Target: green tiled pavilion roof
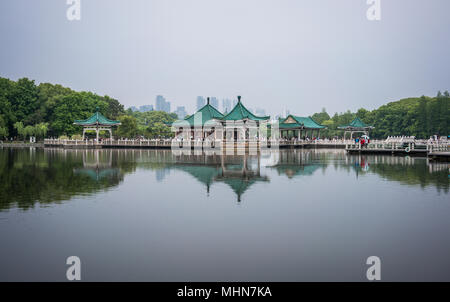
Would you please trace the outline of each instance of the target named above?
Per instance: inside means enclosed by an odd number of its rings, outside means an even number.
[[[178,126],[176,125],[182,126],[182,125],[186,120],[188,122],[190,126],[194,126],[194,122],[196,117],[200,112],[201,114],[201,126],[202,126],[208,121],[215,119],[219,119],[223,118],[224,115],[211,105],[210,104],[208,99],[208,103],[200,109],[194,114],[181,121],[177,121],[172,124],[174,126]]]
[[[279,128],[282,129],[286,129],[302,127],[310,129],[321,129],[326,128],[325,126],[321,125],[316,122],[310,117],[301,117],[292,115],[288,115],[285,119],[281,119],[279,124]],[[286,123],[289,117],[290,117],[296,121],[296,123]]]
[[[302,125],[297,123],[279,123],[279,129],[297,129],[301,127],[302,127]]]
[[[224,120],[235,120],[233,121],[239,120],[248,119],[256,121],[262,121],[267,120],[271,117],[269,116],[257,116],[252,113],[241,103],[240,96],[238,96],[238,102],[234,108],[226,115],[221,119]]]
[[[358,117],[356,117],[350,124],[346,125],[345,125],[338,127],[339,129],[352,128],[374,128],[371,126],[366,124]]]
[[[120,121],[109,120],[98,111],[98,106],[95,113],[89,118],[84,120],[75,120],[74,124],[83,126],[98,125],[110,126],[119,125],[121,124]]]
[[[204,184],[209,188],[209,187],[212,183],[215,177],[220,174],[220,169],[217,167],[206,166],[192,165],[181,164],[175,166],[176,168],[186,172],[190,174],[196,179],[200,182]]]
[[[215,181],[218,181],[226,183],[233,190],[237,196],[237,200],[240,202],[241,201],[241,197],[248,188],[257,182],[267,182],[270,180],[266,177],[262,176],[254,176],[250,178],[242,177],[233,177],[219,176],[215,178]]]

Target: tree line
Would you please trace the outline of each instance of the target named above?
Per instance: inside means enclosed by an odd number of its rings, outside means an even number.
[[[36,85],[34,81],[27,78],[23,78],[16,81],[0,77],[0,139],[9,138],[24,140],[30,136],[35,136],[39,139],[46,137],[81,138],[82,127],[72,123],[76,120],[86,119],[95,113],[97,106],[101,113],[111,120],[121,120],[122,126],[112,130],[115,136],[132,138],[138,136],[154,137],[171,135],[170,129],[166,124],[177,119],[176,115],[163,112],[156,112],[134,113],[129,110],[125,110],[123,105],[117,100],[108,96],[100,96],[91,92],[78,92],[64,86],[47,83]]]
[[[57,84],[43,83],[36,85],[34,81],[27,78],[23,78],[16,81],[0,77],[0,139],[11,137],[19,139],[25,139],[29,136],[44,137],[80,137],[83,127],[73,124],[74,120],[89,118],[99,106],[100,112],[110,119],[121,121],[122,125],[112,131],[114,136],[131,138],[142,136],[147,138],[168,137],[174,136],[168,124],[178,119],[176,114],[158,111],[140,112],[133,112],[129,109],[125,110],[123,105],[117,100],[108,96],[100,96],[94,93],[82,91],[78,92],[71,89]],[[321,137],[342,137],[343,131],[338,129],[338,126],[349,124],[355,117],[359,117],[366,123],[376,127],[371,132],[371,136],[375,138],[383,138],[394,135],[413,135],[419,138],[426,138],[432,135],[449,135],[450,103],[449,93],[445,90],[444,94],[440,92],[434,97],[427,97],[409,98],[389,103],[371,111],[362,108],[355,112],[347,111],[330,116],[325,109],[312,115],[313,119],[328,128],[321,131]]]
[[[354,118],[359,117],[364,123],[376,127],[370,132],[370,136],[374,138],[385,138],[388,136],[399,136],[404,135],[419,138],[427,138],[433,135],[445,136],[449,135],[450,103],[449,91],[445,91],[444,93],[438,92],[436,97],[429,97],[423,96],[416,98],[408,98],[393,102],[383,105],[378,108],[371,111],[362,108],[353,113],[349,111],[339,113],[335,113],[332,117],[327,113],[325,107],[321,112],[313,114],[311,117],[317,122],[327,127],[327,129],[321,131],[321,137],[333,137],[337,136],[342,137],[343,131],[338,129],[339,126],[349,124]]]

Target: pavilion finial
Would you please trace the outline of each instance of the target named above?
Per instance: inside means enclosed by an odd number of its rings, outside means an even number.
[[[96,112],[99,112],[99,107],[97,105],[96,109]]]
[[[210,102],[210,97],[207,97],[207,103],[209,106]]]
[[[238,100],[238,102],[241,102],[241,96],[237,96]]]

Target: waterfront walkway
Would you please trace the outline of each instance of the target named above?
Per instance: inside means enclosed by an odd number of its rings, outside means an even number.
[[[252,140],[248,140],[241,142],[227,142],[220,140],[194,140],[186,141],[171,139],[142,139],[130,140],[126,139],[122,140],[107,139],[98,141],[94,140],[78,140],[44,139],[44,147],[54,147],[70,149],[91,149],[114,148],[153,149],[172,149],[170,148],[185,149],[226,149],[231,148],[242,149],[309,148],[340,148],[345,149],[348,153],[371,154],[384,154],[417,155],[428,156],[434,159],[446,159],[450,158],[449,141],[432,142],[424,140],[401,140],[389,139],[381,141],[374,140],[370,143],[363,146],[359,143],[355,143],[354,140],[287,140],[281,139],[264,141]]]
[[[45,147],[60,147],[70,149],[99,148],[133,148],[156,149],[168,149],[173,147],[180,148],[220,148],[224,147],[239,146],[249,148],[269,148],[273,147],[286,148],[306,147],[339,148],[344,148],[353,141],[347,140],[283,140],[285,139],[263,141],[249,140],[236,142],[234,141],[228,142],[221,140],[185,140],[159,139],[119,140],[113,140],[109,139],[97,141],[95,140],[74,140],[68,139],[64,140],[58,139],[45,139],[44,142]]]

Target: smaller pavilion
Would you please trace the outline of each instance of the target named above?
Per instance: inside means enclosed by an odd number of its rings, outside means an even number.
[[[350,133],[350,139],[353,139],[353,133],[363,133],[368,136],[369,131],[375,127],[366,124],[361,120],[357,117],[348,125],[339,126],[338,129],[345,130],[344,135],[344,140],[347,133]]]
[[[110,137],[112,137],[112,129],[111,131],[112,126],[116,126],[121,125],[120,121],[109,120],[99,112],[99,108],[96,106],[96,111],[90,118],[83,120],[75,120],[74,124],[77,125],[83,126],[83,141],[85,138],[85,131],[96,131],[96,138],[98,142],[99,136],[100,131],[107,131],[110,133]]]
[[[320,130],[326,128],[325,126],[321,125],[315,121],[310,117],[304,117],[289,115],[284,119],[279,119],[279,126],[280,136],[283,138],[288,138],[295,137],[299,139],[306,139],[307,137],[312,138],[314,134],[314,130],[317,133],[315,137],[320,138]],[[308,136],[308,129],[310,133],[310,136]]]

